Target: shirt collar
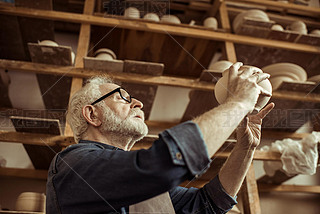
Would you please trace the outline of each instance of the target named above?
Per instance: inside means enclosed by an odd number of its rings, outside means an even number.
[[[80,140],[79,143],[84,143],[95,144],[100,147],[103,147],[104,149],[115,150],[123,150],[121,149],[120,148],[105,144],[100,142],[88,140]]]

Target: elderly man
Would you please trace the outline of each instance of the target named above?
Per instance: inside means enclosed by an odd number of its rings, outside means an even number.
[[[143,104],[136,99],[131,97],[128,92],[106,78],[98,77],[91,78],[83,88],[75,94],[70,101],[67,118],[74,133],[77,144],[70,146],[56,155],[50,166],[47,185],[47,203],[46,208],[47,214],[56,213],[206,213],[224,213],[231,209],[236,202],[236,195],[242,183],[252,159],[255,148],[259,145],[261,124],[262,120],[275,105],[270,104],[256,115],[250,115],[260,94],[268,94],[256,84],[270,76],[266,74],[258,73],[247,67],[241,72],[237,72],[242,64],[237,62],[229,68],[229,95],[227,101],[223,104],[190,121],[184,123],[160,133],[158,138],[148,150],[130,151],[133,145],[147,134],[148,130],[144,120],[144,115],[142,111]],[[217,176],[202,188],[186,188],[178,186],[182,181],[199,177],[206,171],[210,164],[210,159],[242,121],[243,125],[237,129],[237,143],[231,154]],[[230,117],[230,112],[237,117]]]

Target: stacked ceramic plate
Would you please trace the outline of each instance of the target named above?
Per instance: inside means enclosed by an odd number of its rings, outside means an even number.
[[[271,65],[262,68],[263,72],[268,73],[271,75],[269,79],[272,85],[273,90],[276,90],[281,84],[284,81],[290,82],[295,81],[303,82],[307,80],[307,74],[305,70],[301,67],[295,64],[291,63],[276,63]]]
[[[253,9],[251,10],[245,11],[237,15],[233,21],[233,29],[235,33],[239,33],[241,28],[242,23],[243,23],[245,18],[248,18],[261,21],[270,21],[270,20],[267,14],[261,10]]]

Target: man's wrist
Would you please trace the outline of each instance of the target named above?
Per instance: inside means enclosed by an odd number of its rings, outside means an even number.
[[[257,146],[258,145],[250,144],[251,143],[245,144],[246,143],[237,142],[234,148],[234,150],[236,150],[248,152],[252,151],[253,153],[256,150]]]
[[[247,115],[248,113],[253,111],[254,107],[255,106],[251,106],[249,103],[242,101],[240,101],[236,99],[232,98],[228,99],[227,99],[225,103],[226,104],[235,106],[238,111],[240,112],[240,111],[244,113],[244,115]]]

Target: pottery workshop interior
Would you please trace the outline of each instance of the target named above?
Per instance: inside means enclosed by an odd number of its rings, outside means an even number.
[[[320,214],[320,175],[318,167],[320,132],[320,0],[109,0],[0,0],[0,196],[0,213],[46,213],[47,187],[49,166],[56,154],[77,143],[66,117],[67,110],[70,99],[90,77],[103,74],[109,76],[131,94],[129,99],[118,91],[124,101],[140,100],[143,104],[144,117],[148,130],[147,135],[133,146],[130,152],[148,150],[164,131],[184,122],[191,120],[225,103],[229,94],[228,84],[232,65],[237,62],[243,62],[243,69],[254,67],[262,74],[267,73],[271,77],[254,85],[271,93],[272,97],[261,94],[252,112],[256,113],[269,103],[274,103],[276,107],[262,120],[261,139],[236,198],[237,204],[227,213],[256,214]],[[188,188],[202,188],[211,180],[216,177],[237,144],[234,131],[211,157],[211,164],[205,173],[176,185]],[[228,112],[222,112],[227,119],[220,121],[221,133],[238,115]],[[97,213],[93,210],[82,210],[80,213]],[[130,173],[126,177],[130,184]],[[192,211],[175,213],[197,213]],[[202,211],[198,213],[216,213]]]

